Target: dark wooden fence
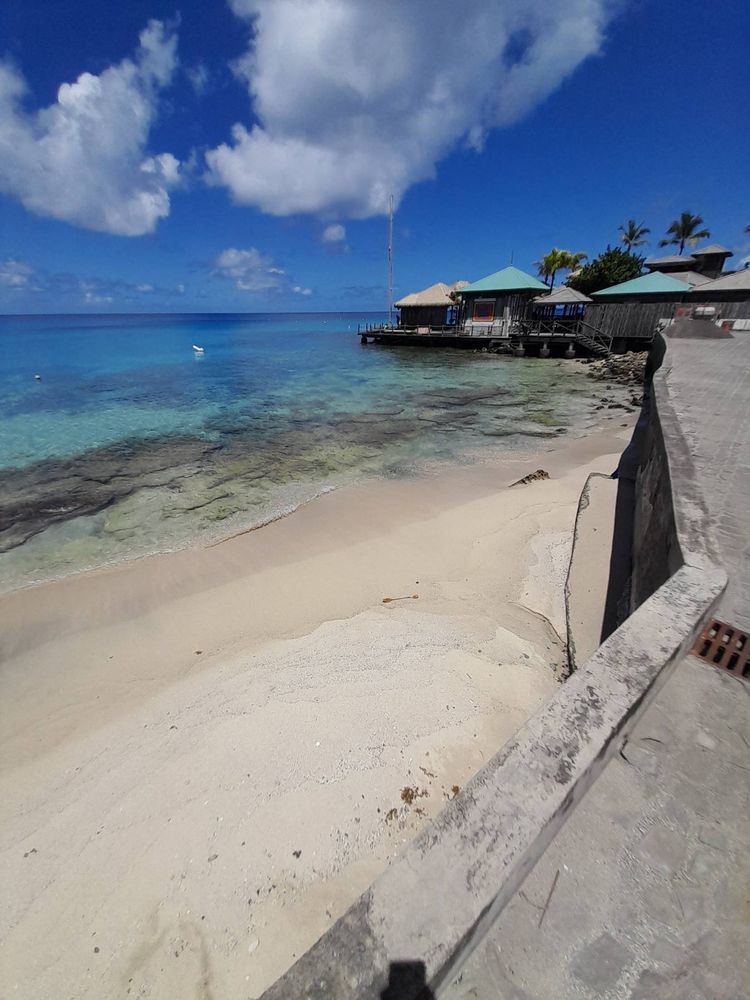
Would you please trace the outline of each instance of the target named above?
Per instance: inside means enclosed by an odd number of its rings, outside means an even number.
[[[670,320],[674,314],[675,303],[661,303],[593,303],[587,306],[585,316],[586,323],[600,331],[605,336],[613,340],[622,338],[652,340],[660,320]]]

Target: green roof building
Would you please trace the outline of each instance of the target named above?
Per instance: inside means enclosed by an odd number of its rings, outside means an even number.
[[[519,323],[532,308],[531,299],[542,291],[548,291],[548,287],[535,277],[513,266],[508,266],[473,283],[459,292],[462,301],[460,325],[464,334],[505,337],[518,330]]]
[[[592,298],[596,301],[672,301],[677,300],[689,294],[691,286],[683,280],[679,280],[669,275],[655,271],[592,293]]]
[[[548,286],[533,276],[513,266],[508,266],[473,283],[461,290],[461,295],[492,292],[505,294],[515,292],[548,290]]]

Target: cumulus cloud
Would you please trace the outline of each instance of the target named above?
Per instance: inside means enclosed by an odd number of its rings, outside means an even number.
[[[218,255],[214,263],[214,273],[233,282],[238,290],[253,293],[277,294],[290,292],[304,296],[313,295],[312,289],[297,284],[293,284],[285,270],[277,265],[272,257],[261,253],[256,247],[246,249],[228,248]]]
[[[83,72],[74,83],[61,84],[55,104],[30,114],[22,107],[27,88],[20,73],[10,62],[0,62],[0,191],[18,198],[28,210],[98,231],[130,236],[153,232],[158,221],[170,213],[169,191],[180,182],[180,164],[170,152],[150,155],[147,149],[148,135],[156,117],[159,91],[170,82],[177,64],[175,33],[160,22],[152,20],[140,35],[136,55],[106,69],[99,75]]]
[[[622,0],[524,0],[466,0],[458,7],[453,0],[306,0],[229,0],[236,15],[250,24],[250,47],[234,69],[247,86],[257,124],[235,124],[231,140],[206,153],[211,181],[227,186],[235,200],[275,215],[327,212],[358,218],[385,212],[391,192],[398,200],[413,183],[433,177],[438,161],[462,143],[481,151],[488,130],[512,123],[545,99],[584,59],[600,50],[606,24]]]
[[[323,243],[336,243],[343,242],[346,238],[346,231],[344,226],[340,224],[333,224],[326,227],[323,231],[321,238]]]
[[[284,270],[276,266],[272,258],[262,254],[255,246],[247,249],[228,248],[217,256],[214,266],[215,273],[233,281],[237,289],[256,293],[280,290],[287,282]]]

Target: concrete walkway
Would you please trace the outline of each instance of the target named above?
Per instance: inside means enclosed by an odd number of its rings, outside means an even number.
[[[691,657],[680,664],[659,696],[641,719],[619,758],[613,761],[571,817],[446,996],[454,1000],[483,998],[564,1000],[629,998],[641,1000],[735,1000],[750,995],[750,725],[750,686]]]
[[[621,750],[573,814],[459,976],[440,996],[455,1000],[498,998],[505,1000],[636,1000],[739,1000],[750,992],[750,685],[689,656],[680,663]],[[721,619],[750,628],[750,335],[739,333],[733,339],[711,341],[671,340],[667,381],[670,397],[689,444],[730,584],[717,612]]]
[[[750,631],[750,332],[736,332],[732,339],[712,341],[692,340],[669,340],[667,384],[689,446],[694,455],[701,486],[713,520],[715,534],[722,560],[729,576],[729,585],[717,611],[719,618]]]

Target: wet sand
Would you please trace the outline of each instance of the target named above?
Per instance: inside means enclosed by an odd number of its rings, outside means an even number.
[[[629,433],[620,414],[602,431],[530,457],[454,469],[412,480],[376,480],[323,496],[281,521],[203,549],[186,549],[10,594],[0,599],[2,650],[2,826],[0,878],[6,903],[0,921],[0,987],[3,994],[42,998],[87,997],[256,996],[329,926],[412,836],[555,689],[564,663],[563,586],[578,496],[589,471],[612,472]],[[508,484],[541,466],[551,479],[508,489]]]

